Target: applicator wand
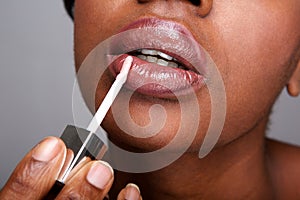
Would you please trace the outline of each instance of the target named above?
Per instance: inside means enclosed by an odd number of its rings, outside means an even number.
[[[113,84],[109,90],[103,101],[92,119],[86,130],[84,129],[69,125],[66,127],[61,137],[65,144],[67,148],[72,150],[75,157],[67,167],[49,192],[43,199],[46,200],[55,199],[55,198],[64,186],[64,183],[68,177],[71,171],[82,158],[87,157],[98,160],[102,158],[107,150],[107,147],[104,143],[95,133],[97,131],[101,124],[108,111],[127,79],[130,68],[132,64],[133,58],[129,55],[124,62],[121,70]]]

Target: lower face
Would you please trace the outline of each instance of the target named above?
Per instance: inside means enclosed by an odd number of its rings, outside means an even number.
[[[197,42],[207,51],[215,63],[222,77],[226,92],[226,118],[222,133],[217,145],[221,146],[247,133],[261,123],[263,119],[267,118],[273,104],[280,92],[287,83],[295,67],[294,60],[300,44],[300,30],[299,26],[300,16],[300,1],[296,0],[277,1],[267,0],[239,1],[213,0],[212,9],[205,18],[197,14],[200,8],[187,1],[148,1],[144,3],[138,3],[138,1],[116,0],[112,1],[96,0],[76,0],[75,11],[75,51],[76,67],[78,71],[84,59],[99,43],[116,34],[125,27],[141,19],[152,19],[177,23],[186,28]],[[139,151],[149,151],[163,147],[174,138],[181,123],[181,116],[180,103],[176,99],[147,92],[135,91],[130,100],[129,112],[132,119],[137,125],[144,126],[150,122],[149,109],[153,104],[161,104],[165,109],[167,116],[165,125],[155,136],[145,139],[128,135],[117,126],[112,113],[108,114],[103,123],[104,127],[113,141],[121,146]],[[211,119],[211,99],[208,88],[204,86],[195,90],[197,101],[196,105],[200,110],[200,116],[199,125],[196,130],[197,135],[191,147],[191,151],[198,151],[205,136]],[[96,102],[87,104],[92,109],[100,104],[114,80],[111,70],[106,70],[102,77],[96,92]],[[131,92],[130,88],[126,88],[118,95],[116,107],[122,106],[122,102]],[[195,123],[195,117],[191,116],[186,123],[186,128]],[[128,125],[128,131],[136,132],[135,126]],[[125,121],[128,116],[120,114],[118,118]],[[185,98],[185,102],[189,103],[189,98]],[[189,135],[189,131],[183,133]]]

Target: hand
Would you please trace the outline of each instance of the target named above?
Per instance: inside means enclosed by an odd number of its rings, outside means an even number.
[[[66,159],[67,152],[65,145],[60,139],[53,137],[48,137],[31,150],[18,165],[14,171],[6,184],[0,192],[0,200],[15,200],[20,199],[25,200],[42,199],[50,190],[58,176]],[[102,161],[91,161],[87,159],[79,164],[72,172],[65,183],[64,187],[57,197],[56,200],[67,199],[78,199],[82,200],[95,199],[104,199],[111,187],[114,179],[112,168],[106,163]],[[126,199],[127,200],[141,200],[139,189],[134,184],[129,184],[121,191],[118,197],[118,200]]]

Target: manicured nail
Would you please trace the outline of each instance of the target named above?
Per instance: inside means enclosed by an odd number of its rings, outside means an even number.
[[[104,189],[105,187],[113,177],[113,170],[108,163],[107,163],[103,161],[99,161],[95,162],[89,171],[87,175],[87,181],[94,186],[100,189]]]
[[[131,183],[127,185],[126,188],[125,199],[128,200],[139,200],[140,196],[140,191],[138,186],[134,184]]]
[[[43,162],[48,162],[50,161],[58,155],[59,149],[58,141],[57,139],[53,137],[50,137],[45,139],[34,148],[32,156],[34,159]]]

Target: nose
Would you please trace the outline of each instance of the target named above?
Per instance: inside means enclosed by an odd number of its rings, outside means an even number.
[[[212,8],[213,4],[213,0],[188,0],[191,4],[197,7],[197,12],[199,15],[199,16],[203,17],[207,16],[210,12]],[[139,3],[145,3],[150,2],[155,0],[138,0]],[[167,1],[169,0],[164,0]]]
[[[210,12],[212,8],[213,4],[213,0],[199,0],[199,9],[197,11],[200,16],[203,17],[207,16]],[[193,2],[193,0],[190,1]],[[194,2],[193,4],[195,5]]]

